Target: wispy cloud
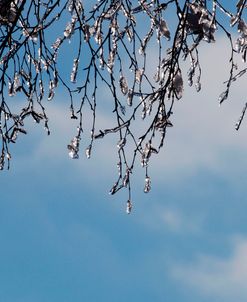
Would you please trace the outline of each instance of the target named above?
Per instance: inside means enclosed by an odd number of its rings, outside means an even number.
[[[247,273],[247,238],[242,239],[233,240],[232,252],[230,256],[226,257],[217,257],[205,255],[203,254],[198,256],[194,263],[181,265],[174,265],[171,271],[173,277],[181,282],[186,287],[194,290],[204,296],[207,295],[216,298],[222,298],[226,301],[246,301],[247,297],[247,289],[246,285]]]
[[[157,231],[163,231],[175,234],[189,234],[193,235],[201,231],[203,224],[203,217],[198,214],[197,216],[193,215],[187,215],[183,210],[176,207],[170,207],[156,203],[148,207],[148,213],[142,213],[141,217],[138,217],[138,221],[142,224],[149,229]]]

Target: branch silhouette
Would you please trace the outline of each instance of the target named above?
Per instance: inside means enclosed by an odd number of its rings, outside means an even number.
[[[27,134],[25,127],[25,119],[32,118],[37,123],[43,125],[49,136],[50,132],[46,103],[53,100],[59,85],[69,94],[71,118],[77,120],[78,126],[73,137],[67,147],[69,156],[74,159],[79,158],[81,137],[84,133],[84,124],[91,112],[91,129],[88,137],[89,143],[85,151],[86,157],[90,159],[96,140],[109,135],[117,135],[116,150],[118,156],[116,180],[109,193],[114,194],[125,187],[128,192],[126,210],[129,214],[132,208],[131,185],[131,177],[138,159],[145,171],[144,192],[148,193],[151,189],[151,180],[148,169],[152,156],[159,153],[164,144],[168,128],[173,126],[172,117],[176,101],[183,97],[184,85],[185,80],[199,92],[202,86],[199,44],[214,43],[216,31],[221,31],[229,42],[230,55],[228,79],[225,83],[225,89],[218,98],[221,105],[228,97],[232,83],[246,74],[247,68],[239,70],[235,61],[238,54],[246,63],[247,35],[247,26],[243,17],[246,6],[246,0],[235,1],[234,11],[230,10],[231,5],[227,1],[187,0],[182,1],[174,0],[165,1],[153,0],[147,1],[111,0],[98,0],[92,8],[86,1],[76,0],[35,0],[31,1],[19,0],[0,0],[0,124],[1,144],[0,169],[9,168],[11,157],[10,148],[20,134]],[[100,93],[104,89],[108,91],[112,105],[110,110],[115,118],[115,125],[104,130],[98,126],[98,112],[97,107],[102,101]],[[72,70],[68,80],[59,60],[69,42],[73,44]],[[18,111],[10,105],[10,98],[20,95],[24,106]],[[246,102],[236,126],[237,131],[244,118],[247,106]],[[190,65],[189,70],[184,70],[182,61],[188,61]],[[156,68],[155,74],[150,73],[150,61]],[[238,39],[233,38],[232,31],[238,32]]]

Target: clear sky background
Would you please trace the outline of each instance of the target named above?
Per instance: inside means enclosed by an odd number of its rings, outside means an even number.
[[[219,36],[215,45],[205,44],[201,51],[203,62],[202,92],[198,93],[186,86],[184,98],[176,104],[173,120],[174,127],[168,131],[166,144],[162,152],[154,158],[150,170],[152,178],[152,191],[147,195],[143,193],[143,174],[141,169],[136,172],[133,198],[134,206],[132,215],[125,215],[126,195],[121,193],[113,197],[107,194],[115,179],[114,147],[111,140],[99,143],[90,161],[81,154],[80,160],[72,160],[68,157],[66,146],[75,133],[75,125],[69,119],[68,108],[63,95],[59,95],[48,105],[52,132],[49,138],[40,127],[36,127],[30,122],[28,136],[21,136],[12,150],[13,159],[11,169],[0,173],[0,302],[63,302],[67,301],[110,302],[162,301],[243,302],[247,300],[247,226],[246,222],[247,208],[246,185],[247,157],[247,128],[245,119],[239,132],[235,131],[234,126],[246,101],[245,79],[234,85],[229,98],[219,109],[217,97],[224,89],[222,82],[227,79],[228,65],[226,42]],[[103,111],[99,118],[107,121],[107,116]]]

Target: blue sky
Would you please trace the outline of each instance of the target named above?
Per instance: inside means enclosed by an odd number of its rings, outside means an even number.
[[[109,196],[108,192],[115,178],[115,153],[111,138],[97,145],[91,160],[82,157],[78,160],[70,160],[65,147],[74,134],[75,125],[69,119],[63,95],[58,95],[54,101],[48,104],[52,133],[50,137],[45,136],[41,127],[34,127],[30,121],[28,136],[20,136],[12,151],[13,160],[10,171],[1,172],[0,222],[0,301],[8,302],[85,301],[94,302],[125,301],[220,302],[247,301],[246,279],[247,275],[246,173],[247,167],[246,120],[238,133],[233,129],[245,101],[244,79],[234,86],[229,99],[222,107],[218,107],[217,97],[224,89],[222,84],[228,69],[225,53],[226,44],[219,36],[215,45],[205,44],[201,50],[203,59],[203,90],[198,94],[186,86],[184,98],[176,104],[172,130],[168,132],[166,145],[160,155],[154,159],[150,169],[152,180],[152,191],[146,195],[142,193],[143,175],[141,168],[135,173],[134,208],[132,215],[125,215],[126,195]],[[99,117],[104,125],[109,116],[103,111]]]

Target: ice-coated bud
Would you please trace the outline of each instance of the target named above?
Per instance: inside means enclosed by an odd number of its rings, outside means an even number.
[[[109,192],[110,195],[112,195],[116,193],[117,191],[118,183],[115,183]]]
[[[70,150],[69,152],[69,156],[73,159],[78,159],[79,157],[78,153],[74,150]]]
[[[148,175],[145,179],[145,181],[144,192],[147,193],[151,190],[151,180],[149,176]]]
[[[73,159],[78,159],[79,157],[79,153],[78,155],[79,149],[79,144],[80,138],[78,137],[74,137],[71,141],[71,142],[67,147],[69,151],[69,156]]]
[[[87,147],[85,151],[86,157],[89,159],[91,156],[91,152],[92,146],[91,145]]]
[[[132,106],[133,98],[133,90],[131,89],[129,89],[127,97],[127,102],[128,106]]]
[[[128,92],[128,86],[126,78],[123,76],[121,76],[119,82],[121,91],[125,96]]]
[[[117,144],[118,149],[120,150],[125,146],[126,142],[126,138],[123,138],[119,140]]]
[[[129,214],[131,213],[132,209],[133,205],[132,207],[132,204],[130,200],[128,200],[126,206],[126,213]]]

